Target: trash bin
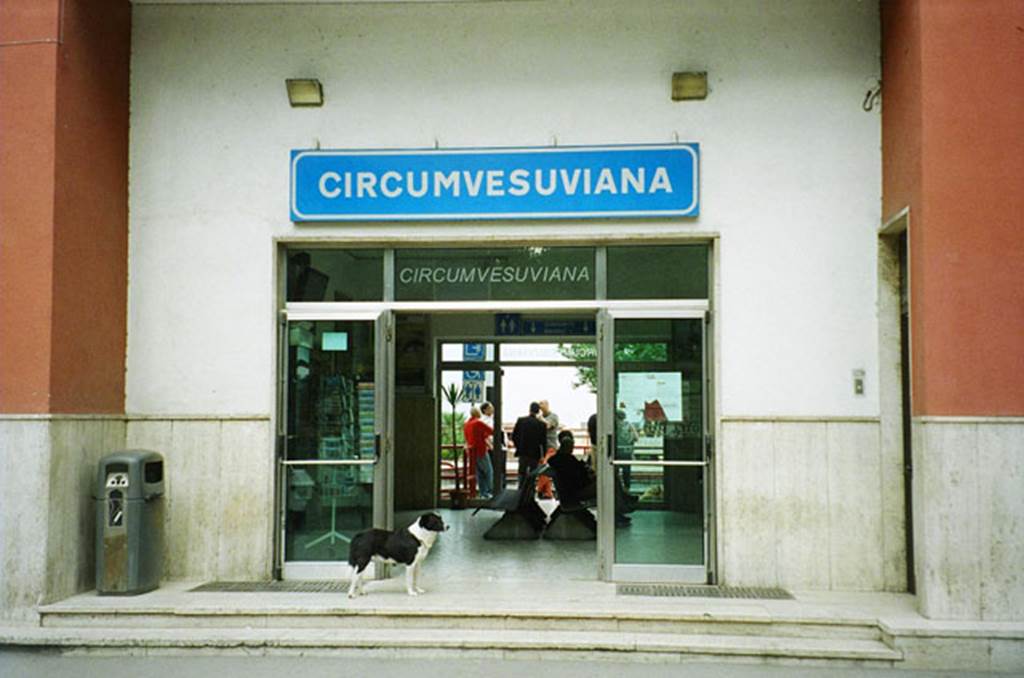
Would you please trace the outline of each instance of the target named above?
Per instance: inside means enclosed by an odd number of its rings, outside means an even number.
[[[105,456],[99,463],[95,498],[96,506],[96,588],[99,595],[134,595],[158,588],[162,570],[164,531],[164,468],[162,455],[146,450],[124,450]]]

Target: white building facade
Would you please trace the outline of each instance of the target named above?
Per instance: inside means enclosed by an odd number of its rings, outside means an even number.
[[[275,373],[276,256],[282,242],[398,245],[708,243],[712,249],[717,457],[718,582],[851,590],[905,590],[906,578],[901,451],[883,440],[878,386],[877,229],[880,222],[880,118],[860,105],[879,74],[879,28],[876,8],[859,4],[788,3],[767,13],[759,3],[739,3],[726,13],[708,3],[424,3],[385,5],[136,5],[133,16],[129,305],[126,401],[129,446],[166,450],[171,491],[169,576],[189,577],[266,576],[272,563]],[[289,151],[302,148],[355,149],[529,147],[675,143],[699,142],[701,214],[697,218],[295,224],[289,218]],[[289,108],[282,83],[292,77],[315,77],[324,85],[323,107]],[[673,101],[669,95],[674,71],[707,71],[709,93],[703,101]],[[853,371],[866,373],[863,393],[854,393]]]

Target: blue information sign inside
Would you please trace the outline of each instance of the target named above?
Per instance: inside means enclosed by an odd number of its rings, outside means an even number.
[[[495,319],[496,326],[495,330],[496,336],[593,336],[596,331],[596,324],[594,320],[576,319],[563,319],[523,320],[520,314],[496,314]]]
[[[470,361],[480,361],[485,359],[485,344],[481,343],[463,343],[463,360]]]
[[[484,401],[485,396],[485,383],[482,381],[464,381],[462,388],[462,402],[477,403]]]
[[[293,222],[346,221],[648,217],[696,217],[699,213],[699,143],[660,145],[397,151],[350,151],[292,150],[291,155],[291,218]]]
[[[596,327],[595,321],[589,320],[549,320],[525,321],[522,325],[522,334],[530,336],[583,336],[594,335]]]

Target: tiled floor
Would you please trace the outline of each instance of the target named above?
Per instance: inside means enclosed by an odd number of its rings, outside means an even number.
[[[534,580],[567,581],[596,581],[598,576],[596,541],[554,541],[542,539],[519,541],[492,541],[483,539],[483,534],[501,518],[502,512],[483,510],[473,516],[473,510],[454,511],[443,509],[439,511],[451,529],[439,538],[424,565],[424,575],[429,578],[474,579],[481,581],[493,581],[519,578]],[[395,526],[408,525],[414,521],[419,512],[413,511],[396,515]],[[553,502],[541,502],[547,511],[554,510]]]

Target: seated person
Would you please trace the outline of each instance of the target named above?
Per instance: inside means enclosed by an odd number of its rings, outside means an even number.
[[[567,508],[575,508],[585,501],[596,497],[596,478],[593,469],[573,455],[574,443],[573,434],[569,431],[562,431],[559,435],[559,447],[555,454],[548,458],[546,465],[556,473],[556,488],[559,494],[559,501]],[[627,514],[633,510],[633,504],[622,488],[621,483],[616,482],[615,520],[616,526],[623,527],[629,525],[631,521]]]
[[[547,459],[547,465],[556,473],[556,480],[555,484],[560,503],[567,507],[577,506],[583,501],[594,498],[596,494],[596,485],[594,475],[589,467],[573,455],[574,443],[573,433],[567,430],[559,433],[558,438],[559,446],[556,452]]]

